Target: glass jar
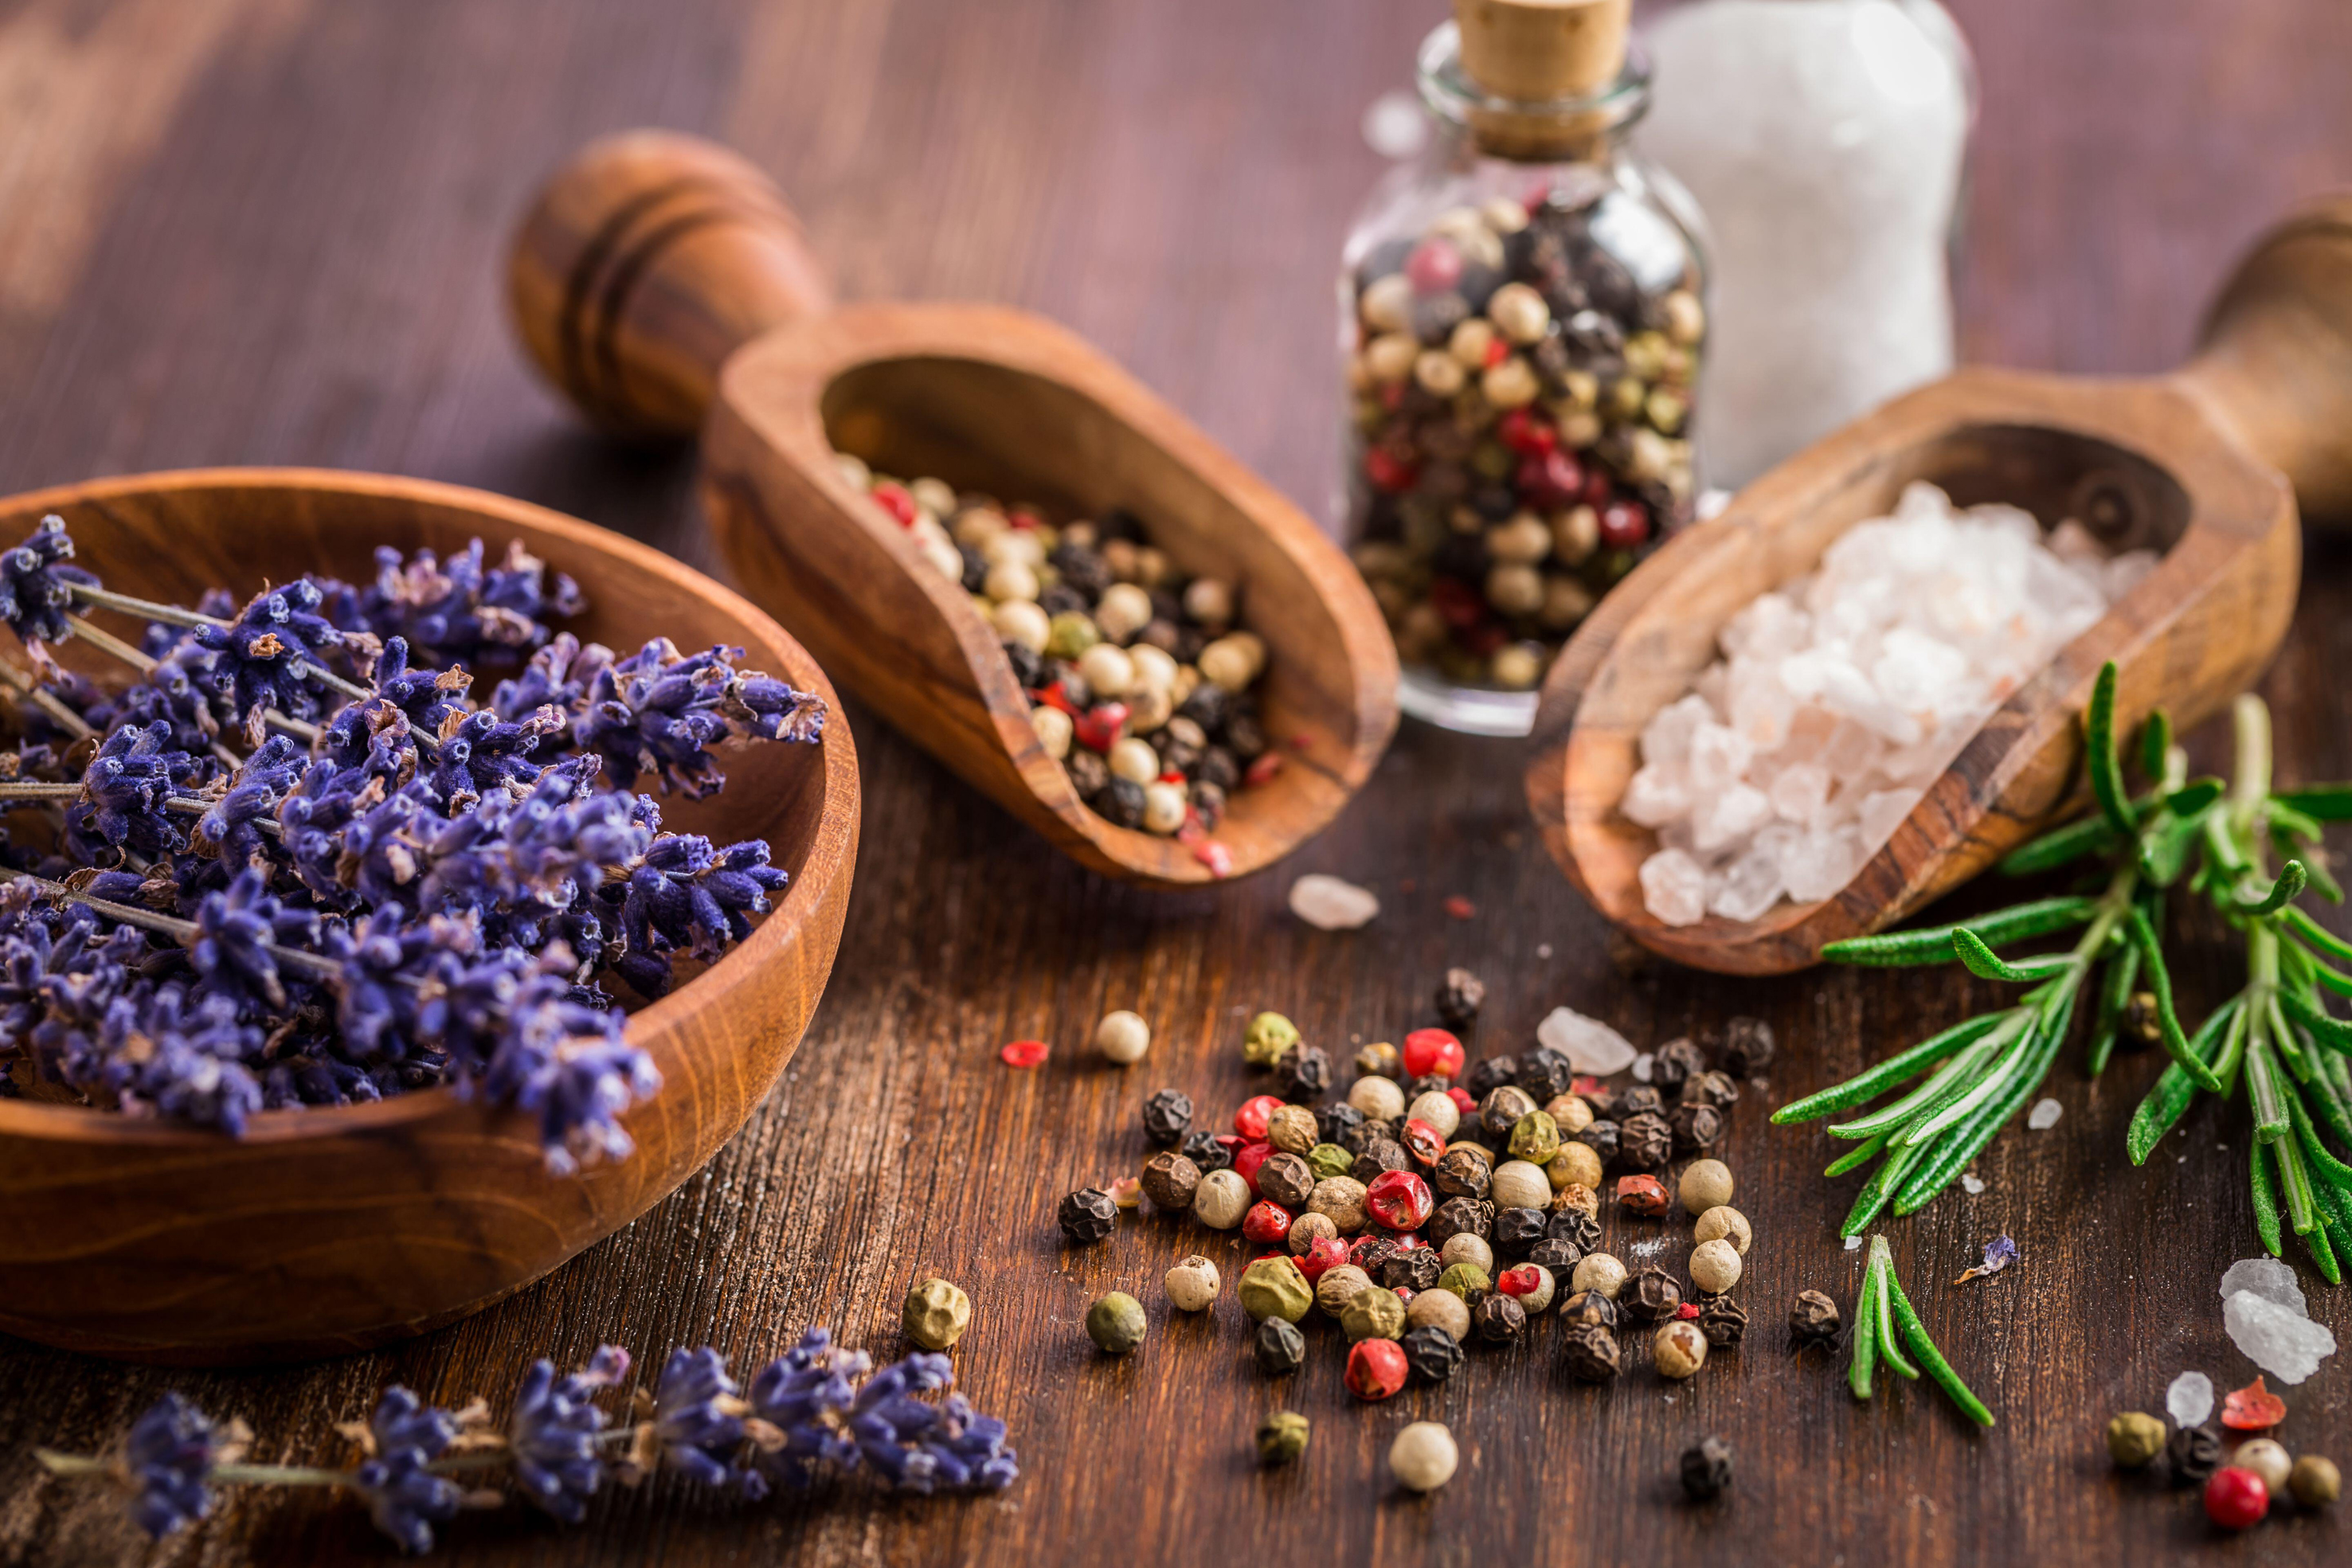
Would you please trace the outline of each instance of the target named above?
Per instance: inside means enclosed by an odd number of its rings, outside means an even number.
[[[1642,146],[1696,194],[1713,225],[1714,333],[1706,383],[1709,476],[1735,487],[1890,398],[1949,372],[1955,359],[1949,266],[1974,102],[1974,68],[1957,25],[1936,0],[1697,0],[1667,12],[1647,34],[1663,84],[1641,133]]]
[[[1388,618],[1404,667],[1400,699],[1405,713],[1453,729],[1497,736],[1528,732],[1540,681],[1563,643],[1605,591],[1690,514],[1700,486],[1691,434],[1706,318],[1699,216],[1686,194],[1629,150],[1625,137],[1648,103],[1647,62],[1629,48],[1612,78],[1591,94],[1534,104],[1488,95],[1464,70],[1457,26],[1450,21],[1429,35],[1418,59],[1418,87],[1436,132],[1418,161],[1390,172],[1360,211],[1343,249],[1340,344],[1349,404],[1340,507],[1342,532]]]

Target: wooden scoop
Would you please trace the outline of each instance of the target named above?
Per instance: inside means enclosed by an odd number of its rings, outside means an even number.
[[[2315,517],[2352,515],[2352,196],[2337,196],[2290,216],[2255,246],[2210,309],[2198,356],[2175,373],[2143,381],[2091,380],[1972,368],[1897,400],[1790,459],[1743,490],[1721,516],[1683,532],[1631,574],[1587,620],[1556,663],[1542,691],[1526,789],[1552,855],[1603,915],[1653,951],[1711,971],[1773,974],[1813,963],[1825,943],[1887,926],[1965,880],[2028,837],[2076,791],[2081,747],[2077,718],[2104,661],[2119,664],[2119,718],[2133,725],[2159,705],[2184,728],[2214,712],[2260,675],[2286,632],[2299,583],[2297,500]],[[1646,912],[1637,873],[1655,838],[1617,812],[1648,718],[1682,695],[1714,656],[1718,630],[1753,597],[1812,570],[1831,543],[1853,524],[1888,512],[1905,484],[1922,479],[1942,486],[1959,507],[2000,500],[2030,508],[2046,527],[2076,517],[2114,550],[2151,545],[2165,551],[2160,566],[1993,714],[1895,832],[1838,894],[1812,904],[1781,904],[1757,920],[1667,926]]]
[[[534,357],[554,383],[600,424],[628,436],[676,437],[703,432],[704,497],[730,568],[754,598],[793,628],[841,685],[1084,865],[1149,886],[1187,886],[1267,866],[1328,824],[1368,775],[1396,727],[1397,658],[1378,608],[1349,560],[1296,508],[1108,359],[1064,328],[1011,309],[973,304],[871,304],[837,308],[775,185],[734,153],[689,136],[638,131],[593,143],[554,177],[520,230],[509,270],[514,317]],[[1242,624],[1265,641],[1270,655],[1261,691],[1265,731],[1284,765],[1270,781],[1235,790],[1213,850],[1114,826],[1084,806],[1030,726],[1028,702],[986,618],[838,468],[839,450],[898,476],[928,476],[1072,517],[1129,507],[1179,570],[1237,582]]]

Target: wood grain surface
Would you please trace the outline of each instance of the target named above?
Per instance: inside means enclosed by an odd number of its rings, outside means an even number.
[[[1248,1369],[1231,1294],[1213,1322],[1166,1322],[1156,1279],[1196,1238],[1142,1222],[1085,1253],[1058,1246],[1050,1210],[1066,1187],[1132,1166],[1142,1095],[1169,1082],[1223,1110],[1242,1097],[1241,1014],[1275,1006],[1332,1047],[1413,1027],[1444,966],[1468,963],[1491,987],[1479,1050],[1517,1049],[1559,1002],[1608,1018],[1645,1043],[1753,1012],[1781,1033],[1769,1100],[1817,1087],[1992,993],[1958,976],[1823,973],[1745,982],[1612,962],[1602,925],[1542,852],[1519,788],[1526,747],[1407,729],[1336,827],[1290,862],[1373,884],[1387,911],[1360,935],[1316,934],[1282,911],[1285,875],[1175,896],[1129,890],[1079,870],[853,705],[866,807],[856,890],[831,987],[783,1082],[698,1179],[574,1263],[486,1313],[388,1351],[257,1374],[158,1375],[12,1343],[0,1346],[0,1563],[308,1563],[390,1557],[356,1508],[310,1496],[234,1495],[205,1527],[151,1551],[101,1494],[37,1478],[27,1448],[102,1444],[167,1385],[254,1423],[265,1458],[323,1456],[385,1381],[503,1403],[530,1356],[710,1341],[754,1363],[814,1320],[887,1353],[899,1291],[935,1270],[966,1283],[979,1317],[957,1360],[973,1398],[1013,1423],[1026,1474],[1000,1500],[906,1502],[855,1490],[745,1506],[665,1479],[563,1531],[520,1508],[461,1520],[439,1552],[452,1563],[1196,1562],[1236,1552],[1295,1562],[1868,1563],[2209,1557],[2215,1547],[2192,1499],[2110,1474],[2096,1424],[2195,1364],[2231,1387],[2252,1375],[2221,1335],[2214,1281],[2252,1243],[2242,1121],[2200,1110],[2144,1171],[2125,1165],[2122,1129],[2153,1061],[2128,1058],[2095,1087],[2063,1064],[2055,1129],[2007,1131],[1976,1168],[1988,1185],[1890,1228],[1897,1262],[1932,1331],[2001,1418],[1982,1437],[1909,1385],[1856,1408],[1820,1353],[1790,1358],[1776,1323],[1796,1288],[1853,1289],[1818,1134],[1766,1130],[1755,1095],[1738,1108],[1727,1150],[1755,1227],[1749,1347],[1672,1390],[1642,1365],[1606,1393],[1565,1383],[1548,1324],[1529,1344],[1380,1409],[1349,1405],[1328,1332],[1296,1384],[1269,1387]],[[1356,128],[1371,96],[1400,84],[1435,0],[994,0],[845,4],[606,0],[27,0],[0,7],[0,492],[133,469],[226,462],[345,464],[483,485],[619,528],[711,567],[690,464],[604,446],[535,382],[501,320],[499,262],[507,229],[546,172],[595,132],[657,122],[725,139],[778,174],[848,298],[995,298],[1077,327],[1310,511],[1322,507],[1336,444],[1330,271],[1349,211],[1378,171]],[[1963,263],[1964,349],[1990,362],[2078,373],[2152,373],[2185,357],[2199,308],[2242,243],[2296,196],[2352,178],[2352,15],[2336,0],[1954,0],[1986,83]],[[2343,673],[2352,656],[2352,550],[2315,538],[2294,628],[2267,678],[2285,780],[2352,775]],[[1433,1500],[1398,1495],[1381,1462],[1391,1433],[1419,1415],[1454,1424],[1465,1464]],[[2285,1442],[2352,1458],[2343,1357],[2289,1397]],[[1090,1294],[1118,1283],[1152,1303],[1153,1338],[1126,1363],[1096,1359],[1076,1322]],[[1675,1500],[1673,1454],[1708,1429],[1739,1450],[1736,1495],[1706,1511]],[[2231,1552],[2285,1564],[2344,1560],[2340,1518],[2276,1520]],[[1078,1047],[1109,1006],[1142,1010],[1161,1038],[1141,1068],[1099,1067]],[[1259,1474],[1247,1434],[1279,1402],[1317,1423],[1303,1467]],[[2223,995],[2231,953],[2199,929],[2179,967],[2192,1006]],[[2003,1228],[2023,1256],[1995,1281],[1947,1285]],[[994,1047],[1031,1034],[1060,1048],[1042,1072],[1001,1068]],[[2352,1308],[2305,1276],[2319,1317],[2352,1333]]]

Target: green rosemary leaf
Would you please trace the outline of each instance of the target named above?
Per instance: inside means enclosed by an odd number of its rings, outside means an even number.
[[[2344,1079],[2352,1071],[2342,1056],[2324,1052],[2318,1054],[2308,1097],[2318,1104],[2317,1119],[2340,1144],[2352,1150],[2352,1089],[2347,1089]]]
[[[2022,904],[1968,922],[1841,940],[1824,946],[1822,956],[1832,961],[1866,967],[1906,967],[1948,963],[1953,961],[1952,935],[1959,929],[1972,929],[1993,945],[2003,945],[2087,924],[2096,914],[2097,901],[2087,897],[2062,896]]]
[[[2283,987],[2276,994],[2284,1010],[2319,1043],[2339,1052],[2352,1052],[2352,1023],[2334,1018],[2299,990]]]
[[[1885,1279],[1874,1303],[1875,1322],[1873,1327],[1879,1340],[1878,1352],[1881,1363],[1889,1370],[1909,1380],[1917,1381],[1920,1369],[1903,1353],[1892,1304],[1894,1274],[1890,1255],[1882,1265]]]
[[[2202,824],[2197,816],[2165,815],[2147,826],[2140,839],[2139,863],[2144,876],[2159,886],[2169,886],[2178,882],[2187,864],[2190,850],[2198,841]]]
[[[2352,944],[2328,931],[2299,907],[2290,905],[2279,912],[2277,918],[2305,943],[2317,951],[2340,961],[2352,961]]]
[[[2139,948],[2151,991],[2157,999],[2160,1034],[2167,1051],[2201,1088],[2219,1093],[2222,1080],[2189,1050],[2174,1009],[2170,978],[2154,929],[2142,912],[2135,907],[2125,918],[2131,939]]]
[[[2275,837],[2307,843],[2319,841],[2323,835],[2322,825],[2318,821],[2273,796],[2263,804],[2263,814]]]
[[[1855,1310],[1855,1322],[1848,1375],[1849,1385],[1856,1399],[1867,1401],[1873,1395],[1873,1378],[1878,1341],[1874,1329],[1874,1300],[1881,1272],[1877,1258],[1872,1257],[1866,1267]]]
[[[2165,810],[2180,818],[2193,818],[2219,799],[2226,789],[2226,782],[2217,778],[2207,777],[2190,781],[2164,798]]]
[[[2271,1157],[2279,1169],[2289,1224],[2297,1236],[2307,1236],[2320,1226],[2311,1180],[2298,1145],[2291,1139],[2270,1144]]]
[[[1892,1128],[1881,1132],[1833,1161],[1823,1172],[1824,1178],[1836,1178],[1867,1164],[1883,1151],[1893,1135]]]
[[[2337,1158],[2324,1144],[2301,1095],[2289,1094],[2287,1104],[2297,1139],[2302,1145],[2307,1166],[2319,1184],[2352,1194],[2352,1167]]]
[[[2274,989],[2264,1004],[2272,1045],[2293,1079],[2299,1083],[2307,1083],[2314,1075],[2309,1054],[2305,1044],[2309,1036],[2289,1023]]]
[[[2142,1165],[2162,1137],[2175,1126],[2198,1092],[2199,1086],[2179,1064],[2168,1064],[2136,1111],[2127,1134],[2127,1154],[2133,1165]],[[2242,994],[2228,1001],[2209,1017],[2190,1043],[2200,1058],[2210,1060],[2218,1053],[2223,1031],[2239,1029],[2245,998]]]
[[[2105,854],[2126,841],[2100,815],[2094,814],[2043,834],[2012,851],[1999,862],[1998,869],[2005,876],[2021,877],[2054,869],[2093,854]]]
[[[2158,706],[2151,709],[2141,729],[2139,737],[2141,770],[2150,779],[2161,779],[2165,771],[2167,756],[2173,739],[2168,710]]]
[[[2141,959],[2137,947],[2126,945],[2121,953],[2108,959],[2103,971],[2100,1004],[2095,1025],[2087,1066],[2090,1076],[2101,1076],[2110,1059],[2137,980]]]
[[[1788,1124],[1815,1120],[1855,1106],[1906,1081],[1997,1028],[2007,1015],[2005,1011],[1979,1015],[1946,1030],[1842,1082],[1780,1108],[1769,1118],[1774,1124]]]
[[[2104,664],[2096,680],[2084,721],[2087,768],[2094,798],[2105,821],[2119,834],[2130,835],[2136,828],[2136,818],[2123,782],[2115,731],[2117,671],[2113,660]]]
[[[2251,898],[2233,893],[2229,904],[2235,912],[2251,916],[2266,916],[2276,913],[2302,893],[2308,880],[2305,865],[2300,860],[2288,860],[2268,890],[2262,896]]]
[[[1828,1130],[1833,1137],[1863,1139],[1883,1129],[1897,1127],[1931,1113],[1972,1087],[1980,1074],[2032,1020],[2031,1009],[2019,1008],[2000,1016],[2000,1025],[1987,1032],[1942,1066],[1927,1081],[1899,1100],[1845,1123],[1832,1124]]]
[[[1841,1230],[1842,1236],[1860,1235],[1884,1208],[1903,1175],[1918,1157],[1919,1146],[1895,1147],[1858,1196]]]
[[[1991,1412],[1955,1372],[1928,1336],[1922,1322],[1894,1274],[1890,1261],[1885,1271],[1885,1284],[1905,1342],[1929,1375],[1969,1418],[1987,1428],[1996,1425]]]
[[[2268,1146],[2258,1139],[2252,1140],[2251,1170],[2252,1198],[2258,1234],[2266,1250],[2275,1257],[2283,1252],[2278,1201],[2264,1153]]]
[[[2281,943],[2282,960],[2294,982],[2307,988],[2322,985],[2339,995],[2352,997],[2352,976],[2324,963],[2298,940],[2285,935]]]
[[[2074,964],[2071,956],[2061,955],[2023,959],[2014,963],[2000,958],[1982,936],[1964,925],[1953,928],[1950,945],[1964,967],[1979,978],[2025,984],[2053,978]]]
[[[2312,889],[2327,902],[2339,904],[2345,902],[2345,891],[2326,867],[2324,857],[2315,853],[2305,862]],[[2294,852],[2293,847],[2273,835],[2283,854]]]
[[[1895,1196],[1894,1208],[1896,1215],[1908,1215],[1933,1200],[1980,1153],[2018,1112],[2046,1078],[2062,1050],[2071,1025],[2074,998],[2070,994],[2056,1015],[2044,1020],[2023,1071],[2014,1076],[2003,1092],[1932,1145]]]
[[[2352,783],[2335,783],[2310,787],[2276,793],[2273,798],[2306,817],[2321,821],[2352,821]]]
[[[2341,1270],[2330,1241],[2331,1217],[2323,1210],[2321,1225],[2303,1239],[2313,1258],[2315,1265],[2327,1282],[2333,1285],[2342,1283]]]
[[[2277,1080],[2278,1071],[2268,1042],[2269,1024],[2260,1010],[2255,1012],[2251,1024],[2252,1034],[2246,1053],[2246,1079],[2250,1106],[2254,1116],[2256,1138],[2264,1142],[2275,1142],[2287,1136],[2291,1129],[2284,1093]]]

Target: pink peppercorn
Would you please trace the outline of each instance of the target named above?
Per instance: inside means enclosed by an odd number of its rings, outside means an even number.
[[[1431,1124],[1419,1118],[1407,1119],[1400,1132],[1399,1142],[1412,1158],[1426,1166],[1433,1166],[1442,1156],[1445,1146],[1445,1138]]]
[[[871,495],[902,527],[912,527],[918,514],[917,505],[909,489],[894,482],[885,481],[872,486]]]
[[[1258,1194],[1257,1175],[1260,1167],[1276,1152],[1269,1142],[1250,1142],[1243,1145],[1234,1155],[1233,1167],[1246,1182],[1254,1195]]]
[[[1112,701],[1101,703],[1074,718],[1074,737],[1080,745],[1097,752],[1108,753],[1119,737],[1129,711],[1126,704]]]
[[[1412,1031],[1405,1038],[1402,1051],[1402,1065],[1409,1077],[1417,1078],[1434,1075],[1451,1078],[1460,1076],[1465,1061],[1465,1051],[1457,1037],[1444,1029],[1430,1028]]]
[[[1372,485],[1384,491],[1400,492],[1411,487],[1418,475],[1417,465],[1396,457],[1381,446],[1373,446],[1367,451],[1364,460],[1366,475]]]
[[[1529,499],[1543,507],[1560,507],[1570,503],[1587,484],[1584,470],[1574,457],[1555,448],[1530,454],[1521,458],[1516,476],[1517,488]]]
[[[1385,1400],[1399,1392],[1405,1384],[1408,1365],[1404,1352],[1396,1341],[1372,1337],[1357,1343],[1349,1351],[1343,1381],[1350,1393],[1366,1401]]]
[[[1434,1202],[1428,1184],[1421,1176],[1406,1170],[1390,1170],[1378,1175],[1366,1189],[1365,1207],[1376,1222],[1392,1231],[1407,1232],[1418,1229],[1430,1218]]]
[[[2248,1469],[2233,1466],[2216,1470],[2206,1485],[2203,1500],[2209,1519],[2216,1525],[2228,1530],[2243,1530],[2261,1521],[2269,1510],[2269,1491],[2262,1477]],[[1354,1362],[1351,1355],[1349,1366],[1350,1385],[1353,1389]]]
[[[1619,1177],[1616,1186],[1616,1197],[1619,1205],[1630,1212],[1645,1217],[1656,1217],[1666,1213],[1672,1200],[1663,1184],[1654,1176],[1634,1175]]]
[[[1521,455],[1537,455],[1552,450],[1558,441],[1552,426],[1535,417],[1525,407],[1509,411],[1497,422],[1496,434],[1506,446]]]
[[[1268,1244],[1285,1241],[1292,1223],[1292,1217],[1288,1210],[1269,1200],[1257,1202],[1246,1212],[1242,1228],[1245,1239],[1255,1243]]]
[[[1302,1272],[1310,1283],[1317,1282],[1328,1269],[1348,1263],[1349,1257],[1349,1246],[1335,1236],[1318,1238],[1311,1243],[1307,1252],[1296,1260]]]
[[[1463,269],[1461,254],[1452,243],[1433,235],[1415,246],[1404,260],[1403,272],[1416,292],[1423,294],[1439,293],[1452,288],[1459,282]]]
[[[1610,502],[1599,510],[1599,536],[1603,544],[1614,549],[1630,549],[1637,547],[1649,537],[1650,522],[1647,513],[1637,502],[1618,498]]]
[[[1259,1095],[1247,1101],[1234,1113],[1234,1130],[1248,1141],[1258,1142],[1266,1140],[1269,1118],[1273,1113],[1282,1108],[1285,1103],[1280,1097],[1272,1095]]]
[[[1034,1068],[1043,1064],[1047,1059],[1050,1050],[1046,1042],[1039,1040],[1016,1040],[1001,1047],[1000,1057],[1007,1065],[1023,1069]]]

